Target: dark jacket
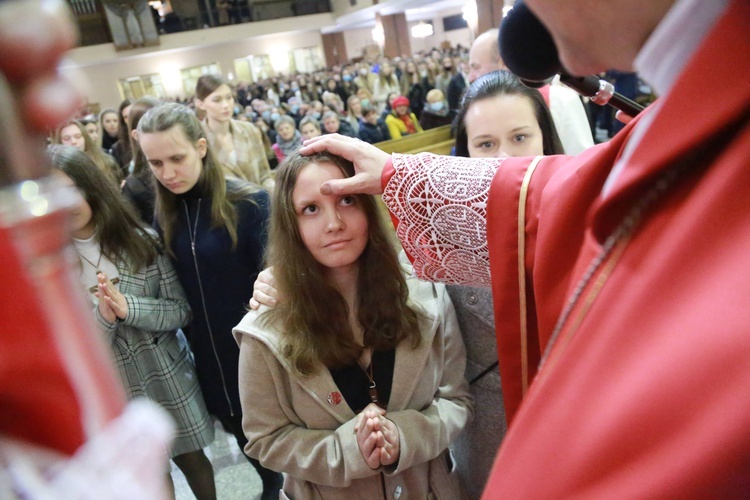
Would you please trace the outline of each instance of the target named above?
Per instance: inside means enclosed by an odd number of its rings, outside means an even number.
[[[450,81],[448,87],[446,96],[450,110],[456,111],[460,109],[463,96],[466,86],[466,81],[462,73],[458,72]]]
[[[383,121],[379,119],[376,126],[362,120],[360,122],[359,138],[364,141],[371,144],[392,139],[387,127]]]
[[[416,116],[420,116],[422,114],[427,94],[433,88],[429,83],[427,78],[420,79],[420,83],[411,85],[406,96],[409,100],[412,111]]]
[[[456,114],[456,111],[450,111],[446,113],[436,113],[432,111],[427,107],[425,107],[420,115],[419,120],[423,130],[428,130],[442,126],[451,124]]]
[[[210,198],[194,190],[178,197],[178,216],[171,246],[175,255],[174,264],[194,315],[187,333],[195,359],[197,375],[209,412],[218,416],[241,415],[238,384],[238,365],[239,349],[232,336],[232,330],[243,317],[252,294],[254,281],[263,264],[263,254],[267,239],[266,226],[269,213],[269,196],[263,189],[248,196],[248,201],[238,202],[238,243],[234,250],[228,231],[224,227],[212,228],[210,217]],[[247,184],[243,181],[233,180],[227,182],[227,190]]]
[[[153,175],[147,166],[146,169],[137,174],[131,174],[125,179],[125,183],[122,189],[123,195],[133,204],[141,218],[147,225],[152,225],[154,221],[155,197],[155,189],[153,183]]]

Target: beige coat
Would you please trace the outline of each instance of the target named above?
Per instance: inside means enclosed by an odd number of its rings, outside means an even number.
[[[414,350],[408,341],[397,346],[392,389],[387,416],[398,426],[401,450],[397,467],[370,469],[359,452],[354,433],[355,414],[343,400],[337,403],[334,395],[339,393],[329,371],[323,367],[314,374],[304,378],[293,374],[286,358],[282,354],[278,331],[262,328],[257,320],[259,311],[251,311],[233,331],[240,346],[240,394],[243,410],[243,429],[249,440],[245,453],[258,459],[265,467],[286,473],[282,498],[305,499],[376,499],[435,498],[456,499],[464,496],[447,450],[472,416],[472,404],[464,374],[466,358],[453,307],[443,286],[422,282],[412,278],[409,282],[411,299],[420,313],[421,345]]]
[[[230,120],[230,130],[232,135],[235,154],[234,158],[226,151],[218,147],[214,134],[204,121],[202,123],[206,136],[217,159],[226,175],[242,179],[264,187],[267,191],[272,191],[274,183],[260,131],[253,124],[236,120]]]

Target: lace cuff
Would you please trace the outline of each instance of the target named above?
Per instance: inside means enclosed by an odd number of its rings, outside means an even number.
[[[488,287],[491,283],[487,243],[486,220],[487,199],[493,177],[502,160],[494,158],[475,159],[439,156],[424,153],[417,155],[392,155],[394,173],[385,186],[383,200],[397,221],[397,233],[404,249],[410,257],[417,277],[424,280],[456,284]]]

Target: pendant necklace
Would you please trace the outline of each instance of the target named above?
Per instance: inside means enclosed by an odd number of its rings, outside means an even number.
[[[94,268],[96,277],[97,276],[98,278],[98,274],[102,272],[99,267],[102,259],[103,253],[101,252],[99,253],[99,257],[95,265],[91,260],[90,260],[84,256],[81,252],[77,252],[79,256],[83,259]],[[95,293],[98,289],[98,284],[91,287],[87,290],[91,293]],[[113,285],[117,284],[121,280],[117,277],[111,280]]]
[[[371,358],[369,367],[365,372],[369,380],[369,387],[368,391],[371,402],[374,403],[382,408],[382,406],[379,401],[379,397],[376,384],[373,377],[373,359]]]

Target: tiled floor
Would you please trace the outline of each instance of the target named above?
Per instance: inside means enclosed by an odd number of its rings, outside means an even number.
[[[254,468],[243,455],[233,437],[225,432],[217,422],[215,440],[206,450],[206,454],[211,461],[214,469],[218,500],[253,500],[259,498],[262,491],[262,483]],[[195,500],[184,476],[178,468],[172,464],[172,478],[174,483],[177,500]]]

